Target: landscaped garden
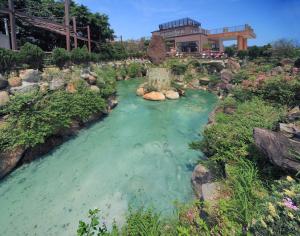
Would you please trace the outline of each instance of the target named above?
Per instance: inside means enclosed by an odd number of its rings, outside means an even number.
[[[69,52],[60,45],[54,45],[54,35],[49,35],[49,45],[44,31],[38,32],[31,31],[27,24],[19,26],[20,50],[14,51],[0,48],[0,210],[0,235],[7,235],[128,235],[132,236],[151,235],[178,235],[182,236],[207,235],[300,235],[300,47],[293,41],[283,39],[264,46],[252,46],[240,52],[234,47],[225,48],[226,57],[218,60],[202,59],[193,56],[179,57],[167,57],[165,51],[166,45],[162,38],[153,37],[151,41],[143,39],[139,43],[127,42],[109,42],[113,35],[107,16],[92,13],[86,8],[73,3],[71,7],[72,14],[79,17],[79,23],[89,23],[96,33],[92,35],[93,40],[100,38],[101,43],[93,45],[93,54],[83,44]],[[29,7],[35,2],[30,0],[15,3],[20,7]],[[60,2],[54,2],[53,13],[64,8]],[[40,17],[49,13],[41,5]],[[40,42],[31,41],[38,35]],[[100,33],[96,29],[100,26],[104,29]]]

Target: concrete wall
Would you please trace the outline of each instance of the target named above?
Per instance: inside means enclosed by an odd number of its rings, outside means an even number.
[[[0,34],[0,48],[5,48],[10,49],[10,43],[9,36],[5,35],[1,33]]]

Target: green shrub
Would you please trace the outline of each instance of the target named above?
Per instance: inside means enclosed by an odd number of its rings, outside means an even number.
[[[187,65],[183,64],[172,64],[170,68],[171,68],[171,72],[176,75],[184,75],[187,70]]]
[[[130,210],[129,214],[127,217],[126,224],[123,231],[123,235],[142,236],[156,236],[161,235],[162,228],[162,224],[160,219],[160,215],[156,213],[149,209],[150,210],[139,209],[141,210],[134,211]]]
[[[258,58],[261,54],[261,51],[259,47],[257,46],[252,46],[248,48],[248,54],[250,59],[254,59]]]
[[[0,48],[0,73],[4,73],[9,71],[14,68],[16,57],[16,53],[10,50],[6,49]]]
[[[229,57],[233,57],[235,53],[235,49],[232,47],[226,47],[224,51],[227,56]]]
[[[71,59],[74,64],[85,64],[89,62],[90,60],[90,54],[86,46],[85,46],[81,48],[76,48],[71,51]]]
[[[38,144],[44,143],[46,138],[63,128],[65,128],[69,126],[72,120],[85,121],[93,114],[102,111],[105,107],[105,100],[95,93],[94,93],[83,86],[77,88],[78,92],[72,94],[64,91],[58,91],[45,95],[39,93],[29,94],[20,94],[13,97],[12,98],[7,106],[1,111],[5,114],[9,114],[7,125],[0,134],[0,150],[11,149],[20,146],[27,148],[29,147],[33,147]]]
[[[282,118],[283,114],[282,110],[273,107],[258,99],[255,99],[238,105],[234,114],[230,115],[219,113],[216,116],[217,123],[214,125],[206,128],[203,133],[203,139],[200,143],[200,148],[208,157],[212,157],[218,160],[226,161],[229,160],[235,160],[237,157],[242,158],[248,156],[251,151],[251,144],[253,144],[253,129],[256,127],[267,128],[272,129],[278,121]],[[194,146],[199,147],[199,145],[197,146],[194,142]]]
[[[240,84],[241,82],[250,78],[249,72],[246,70],[240,70],[238,73],[234,74],[232,81],[233,84]]]
[[[52,55],[52,59],[54,64],[60,68],[64,67],[65,64],[70,60],[70,56],[69,54],[65,49],[61,48],[57,48],[53,50]]]
[[[266,80],[264,84],[255,91],[256,94],[264,99],[275,104],[293,106],[299,104],[299,100],[297,98],[297,93],[299,93],[300,89],[300,81],[299,81],[295,79],[291,80],[287,80],[280,76],[278,76],[271,79]]]
[[[115,69],[114,68],[110,66],[107,66],[103,68],[96,67],[98,68],[95,68],[95,72],[97,75],[98,76],[97,81],[97,85],[100,89],[101,93],[101,95],[103,98],[107,98],[112,95],[116,93],[116,78],[117,74]]]
[[[237,57],[240,59],[244,59],[248,56],[248,52],[243,50],[239,50],[237,53]]]
[[[43,62],[45,55],[45,54],[41,48],[35,45],[29,43],[25,43],[21,48],[19,53],[18,56],[20,62],[25,64],[29,65],[30,68],[35,69],[42,69],[43,67]]]
[[[127,69],[128,75],[130,78],[134,78],[139,77],[142,75],[142,68],[140,64],[138,63],[132,63],[128,65]]]
[[[295,67],[300,68],[300,58],[299,58],[295,61],[294,65]]]

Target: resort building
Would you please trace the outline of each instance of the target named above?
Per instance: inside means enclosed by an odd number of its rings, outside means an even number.
[[[226,40],[237,40],[237,44],[238,50],[247,50],[247,43],[248,39],[251,39],[256,37],[253,29],[247,24],[239,26],[229,27],[224,27],[219,29],[209,30],[202,28],[201,23],[192,19],[188,18],[177,20],[165,23],[159,25],[159,30],[152,32],[152,35],[159,35],[163,37],[166,41],[167,49],[170,53],[174,52],[187,53],[193,53],[197,54],[207,50],[222,51],[224,50],[223,42]]]

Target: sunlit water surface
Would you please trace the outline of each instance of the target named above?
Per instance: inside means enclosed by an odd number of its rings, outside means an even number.
[[[187,91],[187,96],[176,101],[154,102],[146,101],[134,94],[140,80],[118,82],[119,105],[108,117],[89,128],[81,131],[78,136],[64,144],[43,158],[20,168],[0,183],[0,235],[10,236],[25,235],[75,235],[79,219],[85,219],[89,208],[100,208],[109,224],[114,220],[121,225],[129,205],[136,206],[144,205],[148,207],[153,207],[162,214],[171,214],[174,208],[174,200],[187,201],[192,199],[193,195],[190,183],[191,173],[195,164],[199,158],[199,153],[189,149],[188,143],[197,138],[200,130],[205,126],[209,114],[215,105],[217,100],[215,96],[207,92],[201,91]]]

